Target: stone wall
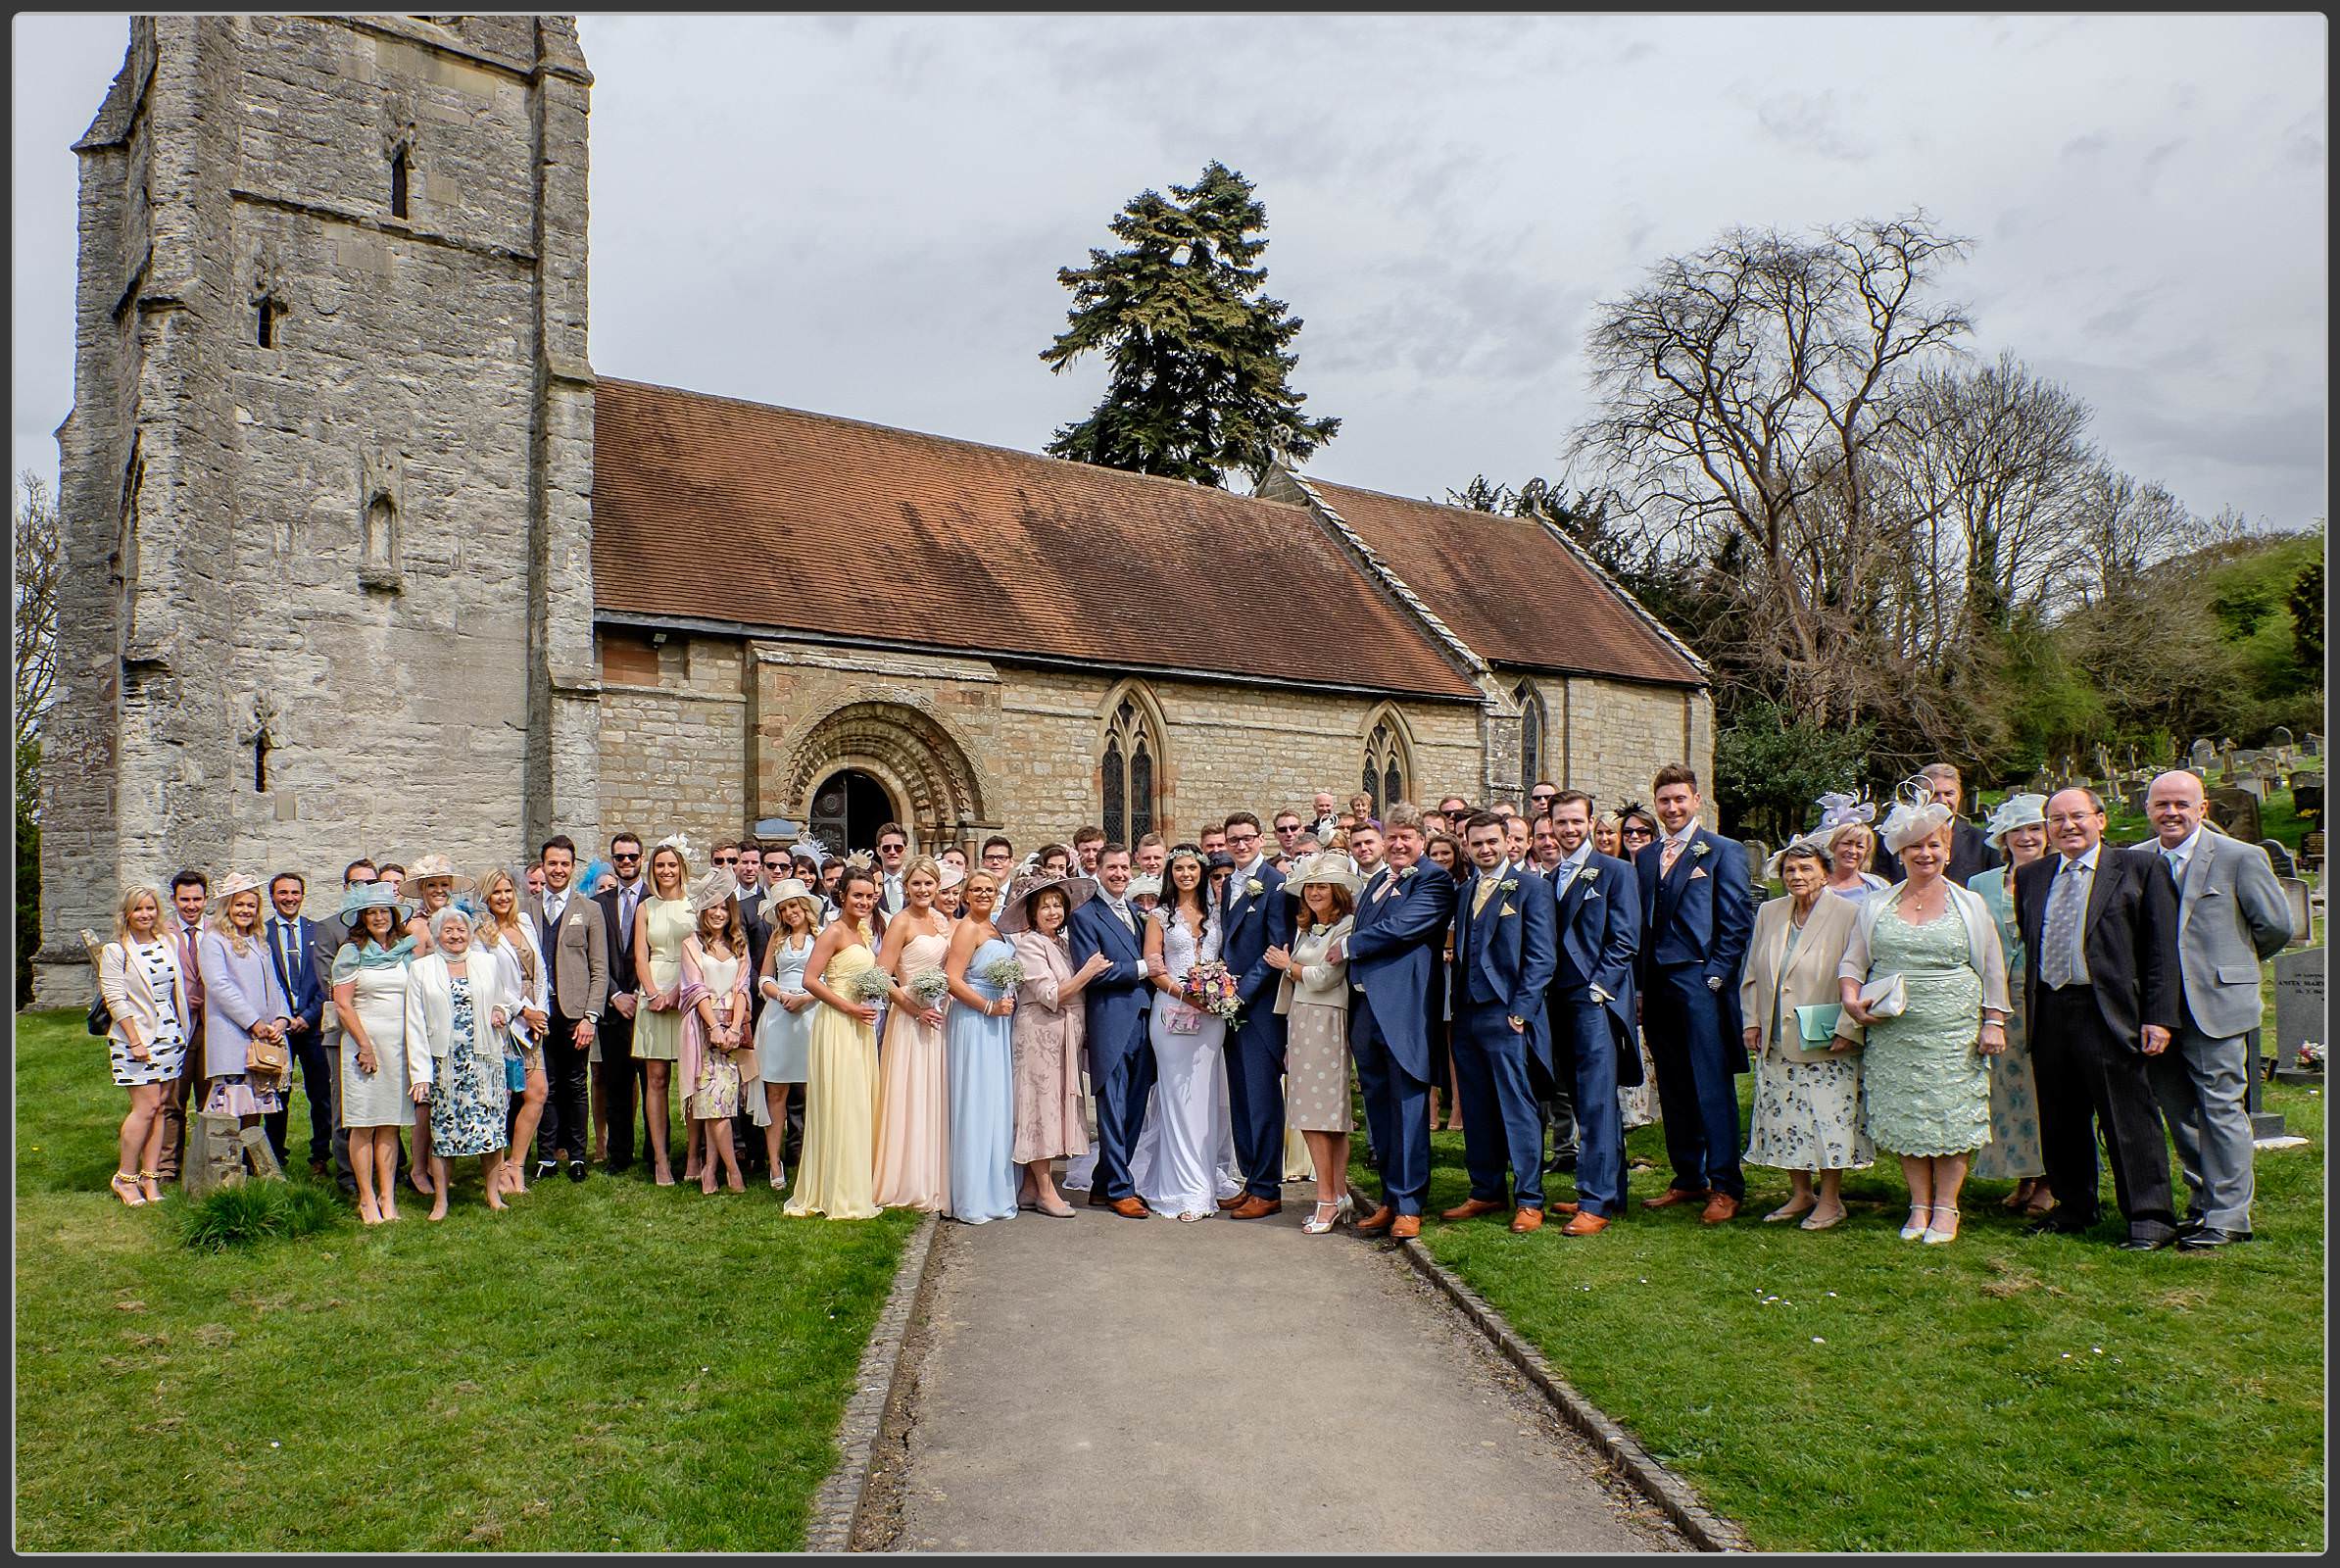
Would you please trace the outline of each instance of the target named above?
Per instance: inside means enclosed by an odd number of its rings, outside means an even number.
[[[1705,690],[1638,684],[1589,676],[1539,679],[1551,724],[1545,749],[1547,774],[1564,786],[1584,790],[1604,808],[1630,799],[1648,804],[1654,771],[1669,762],[1685,761],[1697,772],[1706,796],[1711,797],[1714,741],[1711,699]],[[1714,802],[1709,797],[1703,816],[1711,824],[1715,819]]]
[[[658,687],[604,678],[601,841],[621,821],[653,836],[671,822],[726,838],[767,815],[805,821],[813,788],[842,764],[876,776],[923,843],[966,842],[1001,830],[1026,849],[1100,818],[1098,757],[1107,720],[1134,686],[1110,674],[1029,668],[974,659],[870,652],[810,643],[741,643],[675,632],[658,652]],[[1191,835],[1232,809],[1300,805],[1320,786],[1345,796],[1360,782],[1365,734],[1383,716],[1393,712],[1406,741],[1414,795],[1426,799],[1476,780],[1481,764],[1477,705],[1278,690],[1192,680],[1146,680],[1134,688],[1160,742],[1158,823],[1167,835]],[[716,771],[728,747],[733,773]]]
[[[192,865],[212,872],[304,868],[324,898],[347,858],[442,850],[466,865],[514,860],[549,822],[582,829],[596,801],[589,526],[591,397],[585,346],[585,96],[590,83],[567,20],[261,17],[134,18],[126,69],[83,142],[75,408],[59,433],[68,575],[60,698],[44,770],[44,964],[37,1000],[78,1000],[76,927],[106,928],[120,886]],[[391,158],[408,156],[408,213],[391,212]],[[578,793],[563,812],[553,780]]]

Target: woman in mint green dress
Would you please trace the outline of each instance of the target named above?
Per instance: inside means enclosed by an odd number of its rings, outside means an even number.
[[[1877,1147],[1900,1155],[1913,1203],[1901,1238],[1946,1244],[1957,1235],[1959,1196],[1973,1153],[1990,1140],[1990,1057],[2006,1049],[2007,974],[1997,931],[1980,897],[1946,880],[1951,819],[1945,807],[1896,808],[1882,837],[1901,861],[1907,880],[1865,903],[1837,973],[1844,1011],[1866,1029],[1866,1129]],[[1897,1015],[1883,1016],[1862,999],[1862,988],[1899,976],[1907,1004]]]
[[[2007,1049],[1991,1059],[1991,1139],[1975,1156],[1970,1175],[1986,1180],[2014,1180],[2017,1185],[2001,1206],[2034,1217],[2052,1209],[2054,1200],[2045,1184],[2038,1102],[2023,1007],[2011,978],[2012,1010],[2007,1023]],[[1991,816],[1985,840],[2008,857],[2006,864],[1976,874],[1966,885],[1982,899],[1998,930],[2006,968],[2011,977],[2023,975],[2026,958],[2013,897],[2013,880],[2018,869],[2046,854],[2045,796],[2025,794],[2010,797]]]

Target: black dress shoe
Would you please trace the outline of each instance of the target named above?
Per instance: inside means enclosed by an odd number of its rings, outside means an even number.
[[[556,1173],[557,1165],[552,1159],[540,1159],[537,1163],[533,1180],[540,1180],[548,1179]]]
[[[588,1169],[586,1161],[579,1159],[572,1159],[567,1166],[567,1176],[573,1183],[582,1183],[587,1179]]]
[[[2073,1224],[2061,1220],[2052,1214],[2034,1221],[2023,1229],[2022,1234],[2025,1236],[2066,1235],[2076,1235],[2088,1229],[2093,1222]]]
[[[2175,1241],[2177,1249],[2183,1250],[2209,1250],[2223,1247],[2243,1239],[2241,1234],[2204,1225],[2183,1234]]]
[[[2146,1251],[2162,1250],[2170,1246],[2177,1238],[2173,1234],[2146,1237],[2129,1236],[2117,1245],[2119,1250],[2136,1251]]]

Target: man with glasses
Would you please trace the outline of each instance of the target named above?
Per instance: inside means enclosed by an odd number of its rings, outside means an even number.
[[[1273,818],[1273,829],[1280,851],[1288,857],[1293,854],[1295,845],[1304,828],[1299,812],[1290,808],[1277,811]]]
[[[1282,973],[1265,960],[1269,949],[1289,950],[1292,927],[1292,902],[1285,895],[1286,876],[1265,861],[1259,821],[1251,811],[1237,811],[1226,817],[1222,831],[1236,869],[1224,885],[1219,915],[1222,959],[1236,982],[1243,1012],[1226,1041],[1231,1118],[1238,1161],[1245,1177],[1244,1194],[1220,1202],[1236,1219],[1253,1219],[1281,1212],[1285,1105],[1282,1084],[1287,1043],[1287,1017],[1274,1009],[1274,992]]]
[[[899,823],[889,822],[879,828],[875,843],[880,869],[880,907],[887,916],[898,914],[903,906],[903,869],[906,863],[908,837],[906,829]]]
[[[1011,842],[1006,836],[995,834],[987,838],[980,848],[981,866],[999,880],[1003,889],[1014,867],[1014,853]]]
[[[1547,814],[1559,793],[1558,786],[1546,779],[1533,784],[1529,793],[1528,813],[1533,819]]]
[[[594,1068],[595,1087],[602,1106],[601,1128],[609,1151],[608,1170],[614,1175],[632,1165],[638,1064],[633,1057],[633,1029],[638,1007],[638,977],[633,958],[634,924],[639,906],[646,894],[642,841],[632,832],[619,832],[609,841],[613,883],[594,900],[604,914],[608,978],[607,1010],[596,1026],[601,1058]]]

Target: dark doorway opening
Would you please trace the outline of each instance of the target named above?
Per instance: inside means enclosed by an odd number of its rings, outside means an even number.
[[[810,830],[832,849],[841,853],[874,849],[878,829],[893,818],[893,806],[883,786],[869,774],[855,769],[845,769],[825,780],[816,791],[810,814]]]

